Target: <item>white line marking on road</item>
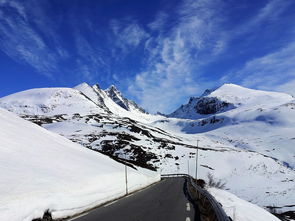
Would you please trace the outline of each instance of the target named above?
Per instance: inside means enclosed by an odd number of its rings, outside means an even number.
[[[186,220],[184,221],[191,221],[190,217],[186,217]]]
[[[133,195],[133,193],[130,194],[124,197],[127,198]]]
[[[190,204],[188,202],[186,205],[186,210],[189,211],[190,211]]]
[[[68,220],[69,221],[75,220],[82,217],[83,216],[87,215],[89,213],[87,212],[88,213],[84,213],[80,215],[79,215]]]
[[[104,207],[106,207],[112,204],[113,204],[119,200],[114,200],[116,201],[113,201],[103,206]]]

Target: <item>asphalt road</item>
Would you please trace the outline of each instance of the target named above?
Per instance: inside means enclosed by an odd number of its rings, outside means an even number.
[[[96,209],[81,217],[71,220],[80,221],[196,221],[200,220],[198,209],[193,206],[186,194],[185,182],[185,178],[167,178],[159,183],[114,202]]]

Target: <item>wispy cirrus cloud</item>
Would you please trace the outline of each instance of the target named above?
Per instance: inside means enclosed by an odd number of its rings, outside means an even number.
[[[137,74],[128,88],[129,93],[140,99],[142,106],[153,112],[158,110],[165,111],[171,110],[171,107],[176,107],[184,98],[198,93],[200,89],[199,85],[204,82],[195,79],[201,75],[198,70],[202,64],[207,63],[206,59],[219,53],[222,49],[222,43],[218,33],[219,15],[222,6],[222,2],[218,1],[184,1],[177,9],[176,13],[178,18],[177,23],[170,31],[171,32],[149,38],[145,45],[146,54],[146,66],[145,70]],[[164,13],[159,13],[159,17],[149,25],[155,31],[162,26],[167,18]]]
[[[114,19],[110,21],[110,28],[114,36],[112,36],[112,40],[115,39],[116,48],[121,49],[124,54],[128,53],[128,51],[135,47],[140,46],[138,45],[149,37],[149,35],[137,22],[132,20],[133,19],[128,19],[121,21]]]
[[[166,24],[169,16],[168,14],[162,11],[161,11],[159,12],[158,12],[155,18],[155,20],[148,24],[148,26],[151,30],[156,31],[162,31]]]
[[[19,63],[25,64],[35,69],[36,73],[40,74],[52,79],[59,80],[64,78],[69,79],[69,75],[78,80],[83,81],[88,81],[93,82],[101,74],[105,74],[108,69],[108,57],[100,47],[87,39],[84,35],[81,31],[81,27],[77,26],[78,20],[72,18],[67,14],[54,13],[53,18],[50,10],[54,5],[48,1],[42,1],[30,0],[26,1],[10,0],[11,1],[1,0],[0,3],[0,49],[7,55],[15,61]],[[95,31],[88,30],[95,38]],[[63,29],[67,29],[70,35],[65,34]],[[69,7],[69,11],[75,9],[75,5],[73,8]],[[69,19],[65,22],[64,20],[67,15]],[[85,18],[85,22],[89,21]]]
[[[286,86],[286,92],[290,92],[295,94],[295,85],[293,79],[295,79],[295,40],[287,45],[276,51],[265,55],[260,57],[255,58],[246,62],[244,66],[238,70],[234,70],[229,74],[224,76],[222,80],[225,81],[235,81],[247,87],[257,88],[261,89],[272,90],[280,89],[278,90],[283,91],[284,85]],[[291,89],[290,85],[294,86],[294,90],[289,90]]]
[[[45,39],[32,25],[43,27],[38,30],[44,30],[48,36],[52,31],[49,26],[44,23],[40,24],[42,17],[35,17],[35,13],[40,12],[42,9],[37,4],[33,11],[29,10],[23,2],[13,1],[0,1],[0,8],[1,15],[0,20],[0,47],[3,52],[13,59],[19,62],[30,65],[32,67],[39,73],[52,78],[54,72],[58,71],[58,64],[66,53],[61,50],[58,45],[55,45],[55,49],[49,48]],[[51,36],[56,36],[54,32]]]
[[[77,68],[76,72],[77,78],[79,78],[82,80],[92,82],[101,74],[105,74],[109,69],[109,63],[105,54],[105,51],[98,46],[100,45],[92,45],[77,29],[75,32],[75,47],[77,55],[76,56]]]
[[[221,83],[226,82],[234,82],[242,85],[248,87],[266,90],[275,90],[295,94],[295,69],[295,28],[287,28],[288,35],[281,35],[279,40],[271,43],[273,47],[273,49],[259,56],[255,56],[254,58],[247,59],[242,66],[233,69],[228,73],[223,75],[219,82]],[[295,21],[289,18],[284,20],[279,16],[282,16],[288,8],[295,6],[294,1],[269,0],[254,16],[242,25],[239,26],[227,35],[227,41],[229,42],[233,39],[244,35],[248,33],[252,33],[245,41],[247,46],[245,50],[249,50],[250,45],[248,41],[251,41],[255,43],[255,38],[258,38],[262,34],[269,36],[277,34],[277,30],[281,30],[280,25],[288,23],[288,27],[291,24],[295,25]],[[263,27],[267,29],[265,32],[253,32],[253,30],[258,30]]]
[[[275,90],[277,91],[286,92],[290,94],[295,98],[295,79],[293,78],[292,80],[288,81],[285,82],[285,83],[278,85],[276,85]]]

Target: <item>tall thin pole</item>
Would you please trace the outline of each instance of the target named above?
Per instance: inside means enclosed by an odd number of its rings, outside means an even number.
[[[190,171],[189,158],[188,161],[188,175],[190,175]]]
[[[199,146],[198,145],[200,140],[197,140],[197,144],[196,155],[196,173],[195,178],[197,181],[198,177],[198,175],[197,177],[198,173],[198,152]]]
[[[128,183],[127,168],[127,162],[126,164],[127,160],[127,157],[125,153],[125,177],[126,191],[126,195],[128,195]]]

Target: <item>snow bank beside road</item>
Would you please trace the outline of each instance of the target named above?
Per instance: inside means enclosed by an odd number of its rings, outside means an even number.
[[[215,197],[217,201],[221,203],[227,215],[231,217],[233,221],[280,221],[279,219],[267,211],[260,207],[251,203],[241,199],[234,195],[224,190],[213,188],[209,188],[208,191]]]
[[[125,181],[124,166],[101,154],[94,152],[74,143],[63,137],[48,131],[34,124],[24,120],[0,108],[0,220],[18,221],[23,220],[28,221],[42,216],[46,210],[50,210],[54,218],[72,215],[124,195],[125,193]],[[151,171],[141,169],[135,170],[128,167],[129,192],[142,188],[155,182],[160,179],[159,175]]]

